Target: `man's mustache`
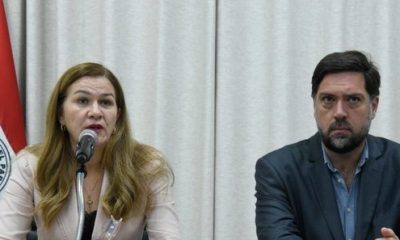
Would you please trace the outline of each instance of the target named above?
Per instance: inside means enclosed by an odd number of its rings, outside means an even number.
[[[329,131],[332,131],[337,129],[341,129],[352,130],[351,124],[344,120],[340,120],[342,121],[336,121],[329,126]]]

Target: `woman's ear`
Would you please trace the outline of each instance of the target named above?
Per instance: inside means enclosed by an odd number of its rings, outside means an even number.
[[[64,126],[65,126],[65,119],[62,111],[61,108],[58,112],[58,120],[61,127]]]

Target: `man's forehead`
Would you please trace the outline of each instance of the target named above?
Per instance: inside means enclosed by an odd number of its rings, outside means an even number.
[[[362,73],[354,72],[345,72],[341,73],[337,73],[327,74],[322,80],[319,86],[318,91],[331,90],[340,90],[355,91],[366,92],[365,85],[364,75]]]

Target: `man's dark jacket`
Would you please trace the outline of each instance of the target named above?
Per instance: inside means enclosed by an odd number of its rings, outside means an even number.
[[[256,181],[256,223],[258,239],[263,240],[286,239],[331,240],[345,240],[338,211],[335,193],[329,170],[323,160],[320,135],[318,133],[310,138],[269,153],[257,161],[255,177]],[[392,228],[399,236],[400,232],[400,145],[390,140],[369,135],[367,138],[368,144],[369,157],[360,173],[360,185],[356,213],[355,240],[375,239],[380,236],[380,228],[385,227]]]

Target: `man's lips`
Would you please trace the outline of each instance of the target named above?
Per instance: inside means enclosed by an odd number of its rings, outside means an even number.
[[[346,135],[350,133],[351,133],[351,129],[347,128],[336,128],[332,129],[329,131],[335,135]]]
[[[337,121],[332,124],[331,124],[329,128],[329,132],[334,135],[347,135],[352,133],[352,129],[350,124],[346,121]]]

